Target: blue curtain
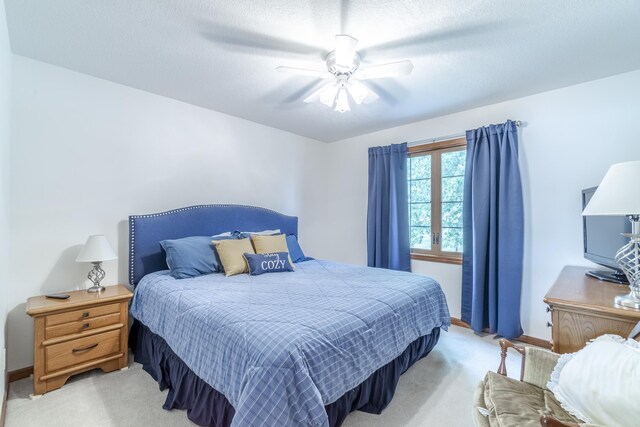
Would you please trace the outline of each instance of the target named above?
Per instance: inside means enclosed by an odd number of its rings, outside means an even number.
[[[518,142],[516,125],[512,120],[505,123],[466,131],[467,145],[467,156],[464,186],[463,229],[464,242],[463,251],[462,319],[478,332],[488,328],[489,332],[513,339],[521,335],[520,305],[522,278],[524,227],[522,190],[518,162]]]
[[[405,271],[410,271],[409,215],[408,208],[407,144],[403,143],[382,147],[375,147],[369,148],[369,173],[367,227],[368,261],[369,266]]]

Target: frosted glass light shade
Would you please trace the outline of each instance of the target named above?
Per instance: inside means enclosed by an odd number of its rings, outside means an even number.
[[[335,111],[342,112],[350,111],[350,107],[349,104],[346,90],[344,87],[340,87],[336,100],[336,106]]]
[[[109,243],[104,235],[92,235],[87,240],[82,250],[76,259],[76,262],[96,262],[117,259],[117,255]]]
[[[352,79],[347,87],[348,87],[349,92],[357,104],[360,104],[366,99],[370,92],[368,88],[358,80]]]
[[[640,161],[632,161],[630,162],[618,163],[611,166],[581,215],[585,216],[617,216],[640,215]]]

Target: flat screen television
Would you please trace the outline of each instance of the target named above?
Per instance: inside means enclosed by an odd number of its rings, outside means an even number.
[[[631,232],[631,224],[627,217],[620,216],[583,216],[583,233],[584,255],[586,259],[610,269],[611,270],[601,270],[589,271],[587,274],[600,280],[610,281],[616,283],[628,283],[626,276],[619,268],[615,260],[615,254],[621,247],[628,243],[629,239],[621,234]],[[582,191],[582,208],[584,209],[595,192],[598,187],[589,188]]]

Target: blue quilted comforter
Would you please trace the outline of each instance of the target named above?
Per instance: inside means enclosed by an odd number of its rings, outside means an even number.
[[[233,426],[329,426],[324,405],[331,403],[362,382],[372,373],[398,356],[413,341],[437,327],[448,328],[450,320],[446,299],[438,283],[431,278],[403,272],[339,264],[327,261],[313,260],[297,264],[295,272],[272,273],[259,276],[240,275],[231,277],[215,274],[177,281],[165,271],[146,275],[136,287],[129,313],[156,334],[160,335],[193,372],[226,397],[235,408]]]

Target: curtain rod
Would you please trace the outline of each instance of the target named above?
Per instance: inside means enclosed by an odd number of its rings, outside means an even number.
[[[434,138],[430,138],[416,141],[408,142],[407,144],[409,147],[428,143],[432,143],[440,141],[444,141],[464,137],[466,136],[466,132],[461,133],[444,136]],[[521,121],[515,121],[516,127],[521,127],[522,123]]]

